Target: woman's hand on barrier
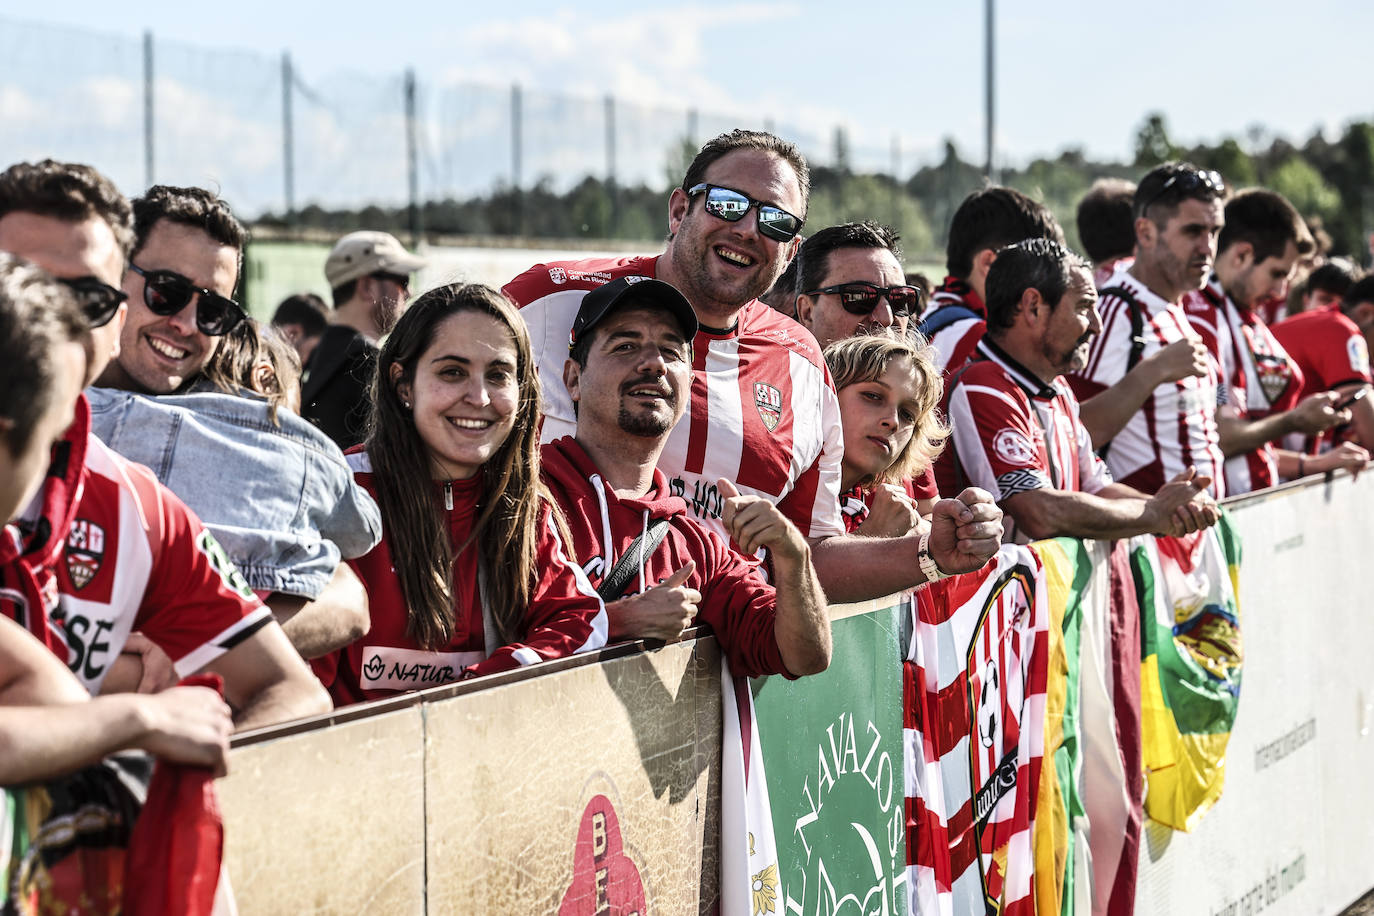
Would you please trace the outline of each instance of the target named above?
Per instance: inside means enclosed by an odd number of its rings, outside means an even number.
[[[874,489],[870,502],[868,516],[853,532],[858,535],[872,537],[899,537],[907,534],[922,522],[918,507],[902,487],[889,484],[877,484]]]
[[[981,568],[999,550],[1003,533],[1002,512],[988,492],[975,486],[962,491],[956,499],[943,499],[936,503],[931,520],[930,553],[941,571],[950,574],[965,573]]]
[[[635,595],[611,603],[606,606],[609,619],[609,640],[616,641],[635,639],[672,640],[693,623],[702,597],[698,590],[685,584],[695,569],[695,562],[689,560],[686,565],[655,586]]]

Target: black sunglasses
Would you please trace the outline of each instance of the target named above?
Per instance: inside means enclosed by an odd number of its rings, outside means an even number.
[[[198,294],[196,317],[197,329],[208,336],[220,336],[234,329],[247,316],[236,302],[207,289],[196,286],[187,278],[171,270],[145,270],[130,262],[129,268],[144,278],[144,303],[154,314],[165,317],[177,314]]]
[[[736,222],[743,218],[751,207],[757,207],[758,231],[767,237],[780,242],[790,241],[802,230],[804,220],[774,205],[761,202],[733,189],[702,183],[687,190],[688,198],[705,193],[705,210],[717,218],[730,222]]]
[[[886,298],[895,317],[910,316],[921,304],[921,292],[917,287],[904,285],[883,288],[867,282],[852,282],[807,291],[805,295],[836,294],[845,311],[855,315],[865,315],[872,311],[880,297]]]
[[[104,326],[112,319],[119,307],[127,298],[127,292],[114,288],[92,276],[73,278],[59,278],[59,282],[71,289],[90,327],[97,328]]]
[[[1166,194],[1175,189],[1184,196],[1200,189],[1205,189],[1220,197],[1224,196],[1226,187],[1221,175],[1215,170],[1184,169],[1171,175],[1149,199],[1144,203],[1139,212],[1143,215],[1149,207],[1159,200]]]

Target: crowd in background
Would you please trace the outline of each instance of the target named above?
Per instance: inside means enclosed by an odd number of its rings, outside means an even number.
[[[59,774],[125,746],[223,771],[230,732],[597,649],[617,640],[672,640],[694,624],[711,627],[734,674],[802,676],[825,669],[832,651],[827,606],[911,591],[982,567],[1004,541],[1194,533],[1219,520],[1218,499],[1337,469],[1360,472],[1374,443],[1368,348],[1374,329],[1374,279],[1326,253],[1295,208],[1272,190],[1228,188],[1224,176],[1179,161],[1093,187],[1078,209],[1079,255],[1045,206],[1012,189],[990,185],[967,196],[950,220],[946,275],[938,284],[904,271],[897,233],[873,221],[816,227],[807,222],[809,168],[792,144],[766,133],[737,130],[706,143],[667,202],[668,240],[661,255],[535,264],[500,290],[455,281],[411,296],[411,276],[426,263],[386,232],[351,232],[333,247],[324,268],[334,301],[293,295],[262,325],[235,303],[248,233],[224,201],[205,189],[156,186],[130,202],[94,167],[48,161],[12,165],[0,177],[0,358],[6,535],[0,549],[0,785]],[[175,684],[203,670],[222,677],[223,692]]]

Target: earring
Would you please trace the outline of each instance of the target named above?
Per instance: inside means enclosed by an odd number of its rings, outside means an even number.
[[[408,410],[412,407],[409,401],[403,401],[403,407]]]

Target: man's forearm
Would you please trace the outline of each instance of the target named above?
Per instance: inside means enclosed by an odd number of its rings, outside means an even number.
[[[920,567],[919,548],[920,536],[916,532],[899,537],[889,538],[868,538],[851,535],[839,535],[813,541],[811,545],[812,561],[818,581],[830,603],[848,603],[884,597],[913,588],[927,581]]]
[[[832,637],[825,594],[816,575],[811,559],[812,552],[808,548],[800,557],[785,557],[778,553],[773,555],[773,577],[776,590],[775,635],[783,661],[789,672],[795,675],[815,674],[826,669],[831,659]]]
[[[1080,419],[1086,429],[1095,448],[1099,448],[1114,438],[1143,406],[1157,386],[1155,373],[1147,363],[1137,365],[1113,386],[1080,403]]]
[[[0,708],[0,785],[9,785],[60,776],[93,763],[112,752],[136,745],[147,729],[139,714],[135,695],[125,694],[57,706]]]
[[[328,712],[333,706],[328,694],[312,675],[307,679],[292,679],[280,681],[264,688],[250,698],[241,709],[235,709],[234,719],[235,731],[241,731],[257,728]]]
[[[359,579],[346,563],[340,563],[330,581],[316,599],[309,601],[303,597],[277,593],[272,594],[265,601],[295,649],[305,659],[318,658],[361,639],[371,629],[367,594]]]
[[[1043,488],[1016,494],[1003,502],[1004,510],[1016,520],[1018,528],[1033,540],[1062,536],[1104,539],[1127,537],[1153,532],[1159,521],[1151,517],[1148,501],[1126,492],[1105,497],[1081,492]]]
[[[1227,458],[1253,451],[1272,441],[1278,440],[1289,433],[1295,431],[1290,412],[1284,412],[1253,421],[1218,415],[1217,420],[1220,444],[1223,453]]]

